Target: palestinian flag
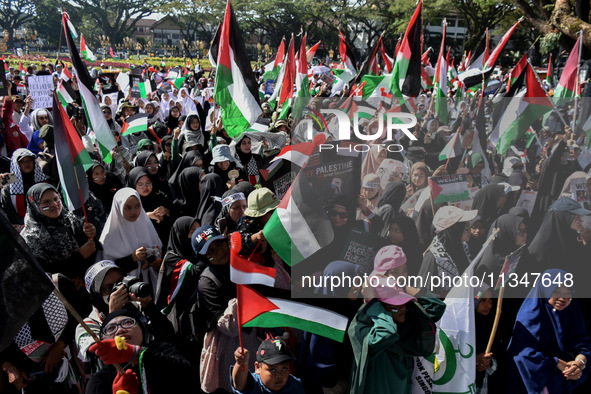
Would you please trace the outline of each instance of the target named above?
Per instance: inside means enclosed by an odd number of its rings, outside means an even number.
[[[392,75],[390,90],[397,99],[402,99],[403,95],[411,97],[417,97],[421,89],[421,41],[422,31],[421,24],[422,0],[420,0],[418,5],[410,21],[397,53]]]
[[[393,58],[389,55],[385,49],[384,43],[381,39],[380,46],[380,51],[385,64],[386,72],[388,73],[392,73],[394,62],[394,58]]]
[[[571,51],[561,75],[553,96],[555,102],[558,106],[566,103],[574,99],[575,95],[579,95],[578,86],[578,74],[577,76],[579,61],[579,47],[581,44],[581,38],[580,35]]]
[[[180,261],[173,271],[170,279],[172,292],[168,297],[168,304],[162,311],[163,314],[167,315],[171,312],[176,301],[177,297],[181,290],[186,284],[187,274],[192,270],[193,264],[186,260],[181,266]]]
[[[466,88],[470,88],[482,83],[482,82],[487,80],[490,76],[501,53],[505,47],[516,28],[523,19],[523,16],[509,29],[501,39],[495,48],[486,59],[486,56],[488,44],[488,38],[486,41],[486,45],[484,46],[482,55],[475,59],[473,63],[474,67],[471,66],[465,73],[460,74],[459,78]],[[481,58],[484,63],[479,70],[478,65]]]
[[[242,242],[240,233],[234,232],[231,236],[230,269],[230,278],[233,283],[244,285],[257,284],[261,284],[272,288],[275,284],[276,269],[270,267],[266,267],[251,261],[244,257],[238,254],[242,247]]]
[[[80,49],[81,53],[87,61],[92,62],[96,61],[97,58],[86,44],[85,40],[82,34],[80,36]]]
[[[361,92],[362,98],[374,107],[378,107],[382,98],[382,91],[389,93],[389,89],[391,80],[391,75],[383,75],[379,76],[375,75],[365,75],[359,82],[361,83],[366,82]]]
[[[81,208],[88,197],[89,193],[88,182],[84,172],[94,164],[85,148],[78,134],[67,115],[64,109],[59,103],[57,98],[57,94],[53,94],[53,99],[55,154],[64,204],[71,211]]]
[[[307,63],[311,63],[312,60],[321,42],[320,40],[318,43],[317,43],[309,49],[306,53],[306,55]]]
[[[546,81],[550,87],[553,86],[553,78],[554,70],[552,60],[552,55],[550,52],[548,63],[546,78]]]
[[[72,75],[71,74],[68,70],[68,68],[64,66],[61,73],[60,78],[61,79],[67,82],[68,82],[72,79]]]
[[[528,54],[526,53],[511,71],[509,79],[507,86],[507,89],[510,90],[511,86],[522,73],[528,63]]]
[[[244,41],[229,0],[228,0],[218,47],[216,75],[214,90],[214,98],[221,108],[221,116],[225,129],[230,137],[238,136],[257,120],[262,111],[259,104],[258,87],[249,61],[247,57]]]
[[[345,316],[336,313],[330,310],[291,300],[290,292],[286,290],[270,289],[251,286],[237,285],[237,290],[239,325],[243,327],[263,327],[267,328],[282,327],[288,327],[295,328],[329,338],[339,342],[343,341],[346,331],[348,320]]]
[[[333,92],[340,91],[344,90],[345,85],[354,79],[357,73],[355,56],[351,47],[346,41],[343,33],[339,30],[340,41],[339,46],[339,51],[343,68],[343,71],[337,75],[337,78],[334,83],[332,90]]]
[[[454,133],[454,135],[446,145],[439,155],[439,161],[446,160],[459,156],[460,156],[462,149],[462,144],[460,138],[459,139],[460,129]]]
[[[146,131],[148,123],[148,115],[145,113],[140,113],[135,115],[128,117],[125,121],[121,130],[120,135],[122,136],[138,132]]]
[[[535,71],[528,62],[523,76],[526,90],[520,94],[516,106],[513,106],[506,111],[501,121],[500,129],[505,131],[500,136],[497,146],[498,154],[504,154],[510,146],[520,139],[526,132],[529,127],[543,115],[553,109],[553,104],[547,96],[537,77]]]
[[[182,78],[177,78],[173,80],[175,81],[167,81],[167,83],[178,90],[179,89],[182,87],[186,79],[185,77],[180,77]],[[151,90],[151,87],[150,88]]]
[[[146,98],[153,92],[152,87],[152,81],[148,80],[139,83],[140,97],[142,98]],[[181,85],[182,87],[182,82]]]
[[[66,108],[68,104],[74,102],[68,91],[65,87],[64,85],[64,81],[60,81],[60,82],[58,86],[57,93],[59,101],[64,108]]]
[[[292,266],[300,262],[332,242],[334,235],[330,222],[319,205],[320,199],[311,188],[304,172],[300,172],[283,198],[263,230],[266,239],[283,261]]]
[[[297,70],[295,84],[295,101],[293,110],[295,119],[299,119],[301,116],[306,105],[307,105],[310,98],[310,84],[308,74],[308,65],[307,54],[305,49],[307,36],[305,34],[300,44],[300,48],[298,53],[299,57],[297,64]]]
[[[318,134],[317,138],[315,135],[313,142],[305,142],[292,145],[288,145],[281,150],[280,153],[271,160],[270,163],[276,162],[282,160],[286,160],[291,162],[301,168],[303,168],[306,163],[316,147],[321,144],[325,142],[326,138],[324,134]]]
[[[369,56],[363,63],[355,79],[355,85],[363,77],[366,75],[374,75],[376,76],[380,74],[378,52],[382,43],[383,39],[383,32],[370,52]]]
[[[84,84],[89,91],[93,91],[94,80],[90,76],[88,70],[82,60],[76,46],[71,34],[70,29],[71,24],[66,13],[63,13],[63,24],[65,32],[65,36],[67,43],[73,68],[76,74],[78,82]]]
[[[99,103],[95,95],[82,84],[79,87],[79,91],[82,98],[82,103],[84,107],[87,121],[89,127],[95,134],[96,140],[104,162],[109,163],[111,162],[111,151],[118,145],[103,114]]]
[[[436,66],[434,91],[435,93],[435,112],[440,122],[447,126],[448,123],[447,91],[448,90],[447,83],[447,64],[444,56],[445,46],[446,20],[444,22],[442,38],[438,61]]]
[[[24,68],[22,64],[23,63],[19,61],[19,73],[22,78],[24,78],[25,74],[25,72]]]
[[[288,49],[287,54],[285,61],[285,70],[281,84],[281,87],[278,104],[283,105],[285,101],[292,98],[294,94],[294,83],[296,75],[296,67],[295,56],[294,39],[293,35],[292,35]],[[307,66],[306,69],[307,72]]]
[[[581,95],[581,99],[582,103],[580,112],[578,113],[576,125],[575,135],[577,136],[586,135],[585,143],[588,150],[591,145],[591,83],[586,83]],[[591,68],[588,68],[586,76],[585,81],[591,81]]]
[[[432,198],[433,198],[433,203],[464,201],[469,199],[469,192],[466,185],[465,178],[462,180],[457,174],[452,176],[448,176],[432,177],[428,178],[428,182]]]
[[[278,48],[274,63],[271,70],[265,73],[263,77],[263,81],[272,80],[276,81],[282,66],[284,60],[285,54],[285,38],[283,37],[281,42]]]

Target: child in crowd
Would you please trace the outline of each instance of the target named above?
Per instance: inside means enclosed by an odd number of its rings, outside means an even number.
[[[279,338],[271,338],[262,342],[256,353],[255,372],[254,374],[249,371],[244,366],[248,364],[250,354],[247,349],[237,348],[234,354],[236,362],[232,369],[231,378],[232,388],[235,393],[248,394],[264,393],[268,392],[292,394],[304,393],[303,385],[301,381],[289,373],[291,365],[291,362],[295,360],[290,351],[285,341]]]

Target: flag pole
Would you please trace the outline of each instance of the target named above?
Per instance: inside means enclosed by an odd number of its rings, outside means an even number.
[[[236,296],[237,302],[237,313],[239,341],[240,346],[241,350],[241,354],[244,355],[244,349],[243,342],[241,318],[240,307],[240,293],[238,290],[238,284],[236,284],[237,288],[237,298]],[[242,366],[242,371],[246,370],[245,369],[244,363]]]
[[[73,160],[73,165],[75,177],[76,178],[77,186],[79,193],[82,208],[85,219],[85,222],[88,223],[88,219],[86,209],[84,205],[83,197],[82,195],[78,177],[77,170],[76,166]]]
[[[492,346],[496,333],[502,311],[502,304],[505,286],[501,286],[497,303],[496,313],[491,333],[486,349],[485,354],[490,353]]]
[[[66,308],[74,318],[91,337],[96,343],[100,343],[101,339],[97,335],[97,334],[90,329],[76,310],[63,295],[57,288],[53,288],[53,294],[63,303]],[[113,364],[119,373],[123,375],[125,372],[122,367],[118,364]]]
[[[582,51],[582,29],[579,32],[579,41],[580,39],[578,51],[577,71],[576,76],[575,97],[572,132],[573,132],[576,138],[578,135],[576,128],[577,111],[578,103],[579,102],[578,97],[580,86],[580,66]]]

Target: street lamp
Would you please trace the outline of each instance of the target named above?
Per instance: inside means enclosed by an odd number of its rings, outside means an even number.
[[[334,51],[335,50],[331,49],[328,51],[330,60],[333,60],[334,52]]]
[[[265,62],[267,62],[268,61],[271,54],[271,50],[269,45],[267,44],[266,43],[264,47],[265,53]]]
[[[141,48],[142,50],[142,46],[138,41],[135,46],[136,51],[137,49],[137,53],[138,59],[139,59]]]
[[[99,40],[103,49],[105,53],[104,57],[106,57],[106,52],[107,54],[106,48],[110,47],[110,37],[109,37],[105,35],[100,35],[99,38]]]

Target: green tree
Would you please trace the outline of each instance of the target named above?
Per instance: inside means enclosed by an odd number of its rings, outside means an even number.
[[[10,37],[8,41],[8,47],[12,47],[14,41],[13,30],[29,24],[35,19],[35,15],[37,2],[34,0],[3,0],[0,5],[0,27],[2,30],[6,30],[10,33]]]

